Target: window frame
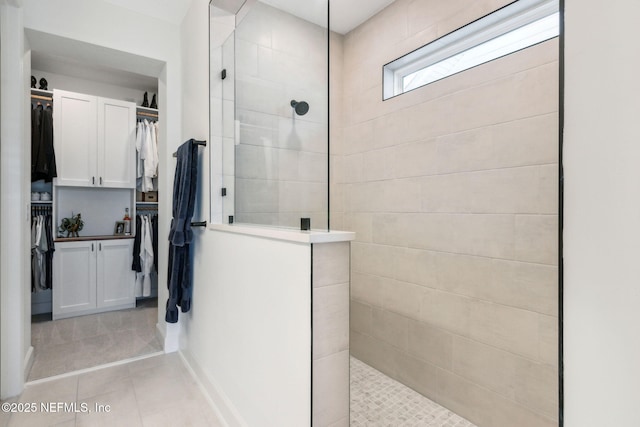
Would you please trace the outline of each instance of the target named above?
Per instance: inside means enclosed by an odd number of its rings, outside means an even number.
[[[383,70],[383,101],[425,86],[450,76],[502,57],[539,43],[534,43],[467,68],[444,76],[420,86],[405,91],[403,87],[403,78],[411,74],[438,63],[467,50],[487,42],[497,37],[536,21],[559,12],[559,0],[517,0],[491,13],[486,15],[384,65]]]

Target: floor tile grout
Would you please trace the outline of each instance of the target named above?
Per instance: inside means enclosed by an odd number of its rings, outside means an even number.
[[[397,427],[404,426],[437,427],[476,427],[475,425],[399,382],[394,380],[352,356],[350,362],[350,426],[379,426],[384,425]]]

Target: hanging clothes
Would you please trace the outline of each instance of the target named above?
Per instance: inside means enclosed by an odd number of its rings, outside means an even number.
[[[154,260],[154,266],[157,273],[158,269],[158,216],[154,215],[151,220],[152,228],[152,245]]]
[[[54,177],[57,177],[57,170],[53,140],[53,125],[52,110],[50,105],[43,109],[43,105],[39,103],[34,109],[32,105],[32,118],[31,129],[32,133],[31,162],[31,182],[43,179],[46,182],[51,182]]]
[[[140,251],[142,236],[142,218],[140,215],[136,215],[136,225],[134,241],[133,249],[133,253],[132,270],[138,273],[142,272],[141,260],[140,255]]]
[[[54,239],[53,230],[52,215],[46,215],[44,225],[45,223],[45,233],[47,244],[48,249],[45,254],[45,267],[46,271],[45,276],[45,283],[46,289],[51,289],[53,281],[53,257],[55,249],[54,246]]]
[[[52,222],[51,215],[37,215],[32,217],[31,241],[32,257],[31,261],[32,275],[31,285],[33,293],[52,288],[52,264],[54,248],[53,239],[53,235],[51,226]]]
[[[177,153],[177,162],[174,180],[172,218],[169,237],[170,245],[169,250],[168,283],[169,296],[167,303],[165,320],[169,323],[176,323],[178,319],[178,305],[183,313],[189,312],[191,306],[192,284],[190,260],[190,243],[192,239],[191,220],[194,210],[197,179],[197,161],[198,147],[192,139],[179,146]]]
[[[137,126],[136,142],[137,158],[137,189],[142,192],[157,191],[157,183],[155,180],[157,177],[157,171],[159,162],[157,144],[157,123],[150,122],[146,119],[139,122]]]
[[[151,222],[149,216],[141,216],[141,223],[140,250],[139,254],[141,269],[141,271],[136,274],[136,297],[147,297],[151,295],[151,275],[154,265],[153,260],[153,256]]]

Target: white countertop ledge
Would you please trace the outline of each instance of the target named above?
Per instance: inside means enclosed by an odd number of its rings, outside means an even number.
[[[208,229],[217,231],[240,234],[273,239],[301,243],[308,243],[313,244],[351,241],[355,239],[355,232],[337,231],[326,231],[316,230],[304,231],[291,228],[283,228],[244,224],[209,224]]]

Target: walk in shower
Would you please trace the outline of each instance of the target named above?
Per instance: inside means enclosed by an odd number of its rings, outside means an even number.
[[[328,1],[290,2],[268,0],[264,1],[213,1],[211,7],[213,24],[211,30],[211,93],[212,111],[211,130],[212,138],[222,138],[223,177],[213,176],[212,191],[221,190],[223,222],[230,222],[288,227],[300,227],[301,218],[310,218],[311,229],[328,230],[328,156],[329,152],[328,129]],[[221,206],[212,206],[212,211],[219,211]],[[211,159],[213,165],[219,159]]]
[[[510,1],[461,6],[458,2],[397,1],[340,34],[328,30],[328,1],[214,0],[211,9],[211,140],[220,142],[220,151],[211,150],[211,165],[221,164],[222,174],[212,166],[212,212],[221,222],[299,228],[302,218],[311,218],[311,229],[353,230],[357,236],[350,244],[345,299],[349,300],[348,350],[351,358],[351,425],[398,425],[506,427],[551,427],[558,423],[558,75],[559,42],[556,37],[385,100],[383,86],[384,65],[502,8]],[[327,402],[335,396],[325,392],[320,398]],[[554,3],[546,0],[526,0],[530,3]]]

